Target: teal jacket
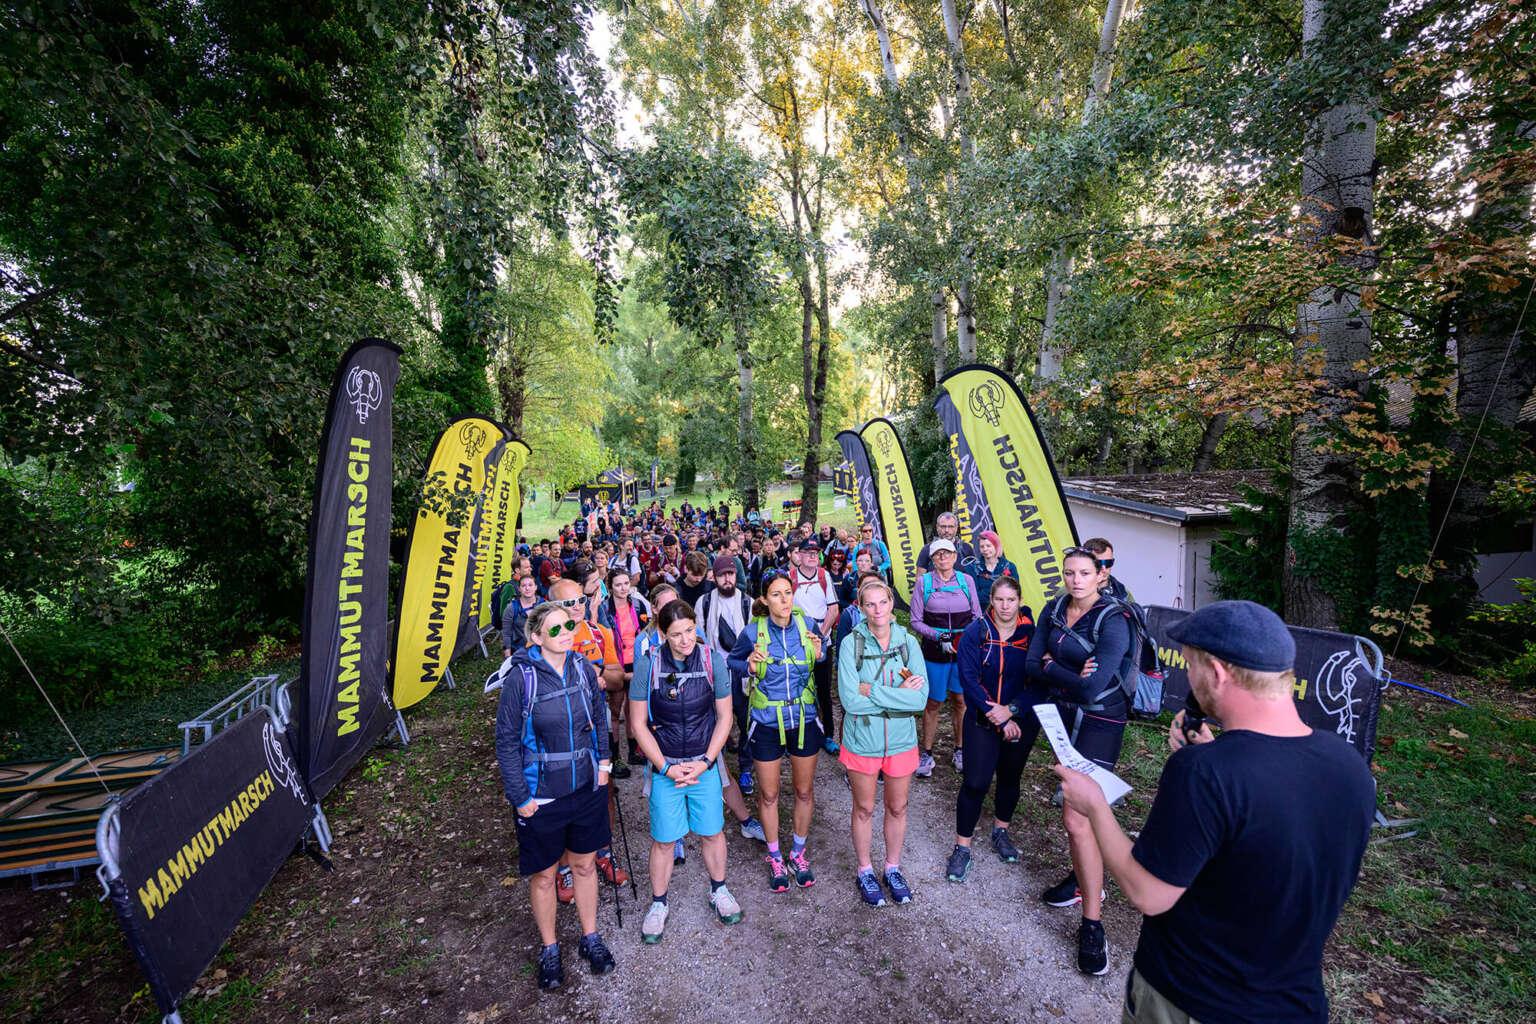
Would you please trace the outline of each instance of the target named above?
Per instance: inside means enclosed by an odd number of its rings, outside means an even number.
[[[926,680],[928,671],[917,636],[895,622],[891,624],[890,647],[882,652],[866,621],[861,621],[841,644],[838,660],[838,691],[844,711],[842,742],[852,753],[869,758],[902,754],[918,746],[918,719],[927,705],[928,687],[902,689],[900,671],[903,667]],[[859,693],[860,683],[872,684],[869,697]]]

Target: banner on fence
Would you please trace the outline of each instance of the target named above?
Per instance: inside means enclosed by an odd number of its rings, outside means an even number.
[[[1373,755],[1384,680],[1378,676],[1379,650],[1372,660],[1358,636],[1309,628],[1289,626],[1296,644],[1295,683],[1292,695],[1302,720],[1315,729],[1331,731],[1348,741],[1369,761]],[[1191,612],[1155,605],[1146,608],[1149,631],[1156,643],[1164,668],[1164,710],[1179,711],[1190,688],[1186,661],[1178,644],[1167,638],[1168,629]]]
[[[423,483],[420,508],[413,520],[408,541],[391,667],[393,704],[399,710],[421,701],[444,677],[460,630],[468,572],[474,514],[485,488],[485,457],[502,437],[501,429],[490,419],[471,416],[455,420],[440,435],[429,460]]]
[[[966,502],[981,502],[1002,542],[1005,555],[1018,566],[1025,605],[1037,610],[1063,589],[1061,552],[1076,543],[1076,531],[1048,447],[1021,392],[1009,377],[991,367],[973,363],[950,372],[940,381],[940,391],[949,401],[938,405],[940,416],[950,415],[954,423],[945,422],[946,430],[965,443],[971,462],[963,479]],[[970,492],[970,469],[975,469],[977,495]],[[970,505],[974,527],[976,506]],[[956,440],[951,452],[960,451]]]
[[[388,606],[392,484],[392,402],[399,371],[399,347],[377,338],[355,343],[343,357],[335,375],[322,440],[310,526],[310,550],[302,634],[302,654],[295,714],[299,762],[314,797],[322,798],[393,722],[394,712],[387,693]]]
[[[923,531],[906,453],[893,425],[883,417],[869,422],[859,433],[866,447],[879,512],[880,532],[890,552],[893,588],[904,607],[910,601],[917,578],[916,558],[923,544]]]
[[[836,436],[845,460],[849,463],[853,476],[852,492],[861,527],[869,524],[873,529],[875,538],[883,541],[884,537],[879,515],[878,502],[868,454],[860,434],[845,429]]]
[[[106,809],[98,834],[98,850],[111,904],[162,1014],[172,1014],[294,847],[311,819],[312,809],[300,771],[285,736],[266,708],[258,708],[158,775],[129,792],[120,803]]]

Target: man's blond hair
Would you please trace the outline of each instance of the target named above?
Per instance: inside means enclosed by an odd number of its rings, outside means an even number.
[[[1260,671],[1232,664],[1198,647],[1184,645],[1184,656],[1189,662],[1199,660],[1203,663],[1219,662],[1225,667],[1235,683],[1241,688],[1258,696],[1272,698],[1288,694],[1294,689],[1295,681],[1294,671],[1290,669],[1277,672]]]

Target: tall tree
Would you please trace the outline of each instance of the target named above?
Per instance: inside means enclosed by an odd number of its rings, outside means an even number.
[[[1290,511],[1285,564],[1285,615],[1296,625],[1336,629],[1340,620],[1337,590],[1327,582],[1347,560],[1350,518],[1359,511],[1357,470],[1346,453],[1328,443],[1328,435],[1365,401],[1366,366],[1371,350],[1370,312],[1362,303],[1359,282],[1368,278],[1378,261],[1373,224],[1379,82],[1358,78],[1349,91],[1321,111],[1309,130],[1310,143],[1303,157],[1301,180],[1303,219],[1309,243],[1341,272],[1338,277],[1315,288],[1297,310],[1296,345],[1298,360],[1321,362],[1324,386],[1315,405],[1299,417],[1292,442]],[[1386,5],[1332,0],[1306,0],[1303,7],[1302,60],[1314,62],[1369,46]]]

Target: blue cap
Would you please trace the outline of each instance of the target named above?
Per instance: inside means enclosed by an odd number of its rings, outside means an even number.
[[[1296,650],[1294,640],[1283,620],[1268,608],[1250,601],[1228,600],[1206,605],[1170,627],[1167,636],[1179,644],[1196,647],[1229,664],[1261,672],[1281,672],[1294,668]]]

